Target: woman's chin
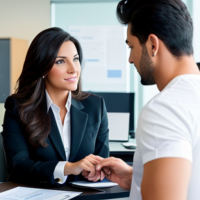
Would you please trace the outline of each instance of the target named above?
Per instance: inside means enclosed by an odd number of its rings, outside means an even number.
[[[77,87],[66,87],[68,88],[65,87],[66,90],[71,91],[72,91],[72,92],[77,90]]]

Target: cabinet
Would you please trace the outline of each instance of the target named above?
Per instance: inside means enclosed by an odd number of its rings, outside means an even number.
[[[29,41],[20,39],[12,38],[0,38],[0,103],[4,103],[6,99],[10,94],[14,93],[15,89],[16,83],[21,73],[23,65],[27,51],[28,47],[28,42]]]

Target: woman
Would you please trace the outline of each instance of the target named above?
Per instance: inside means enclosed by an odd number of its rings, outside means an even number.
[[[18,80],[18,86],[15,93],[7,98],[5,105],[6,110],[4,120],[2,136],[6,155],[8,171],[11,181],[26,183],[35,183],[57,185],[72,181],[77,180],[81,177],[80,173],[90,172],[91,180],[96,181],[100,178],[99,174],[95,174],[95,166],[101,159],[109,156],[108,137],[108,123],[106,109],[103,98],[81,92],[81,79],[80,81],[82,54],[81,47],[78,41],[60,28],[50,28],[39,33],[32,42],[27,53],[22,72]]]

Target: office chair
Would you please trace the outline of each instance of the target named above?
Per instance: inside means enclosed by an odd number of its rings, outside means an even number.
[[[197,64],[197,65],[200,71],[200,62],[198,63]]]
[[[7,170],[5,156],[3,145],[3,141],[1,133],[0,134],[0,182],[5,182],[6,180],[7,174]]]

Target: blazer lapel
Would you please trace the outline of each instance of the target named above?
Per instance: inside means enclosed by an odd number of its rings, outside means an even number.
[[[50,132],[49,137],[51,141],[54,146],[55,149],[57,150],[63,161],[66,161],[66,155],[63,144],[58,128],[55,120],[54,115],[51,108],[50,107],[49,111],[51,123],[51,128]]]
[[[84,107],[80,101],[76,101],[76,100],[72,98],[72,102],[70,111],[71,129],[71,146],[70,157],[69,161],[74,161],[75,158],[81,143],[83,138],[87,123],[88,119],[88,114],[81,111]]]

